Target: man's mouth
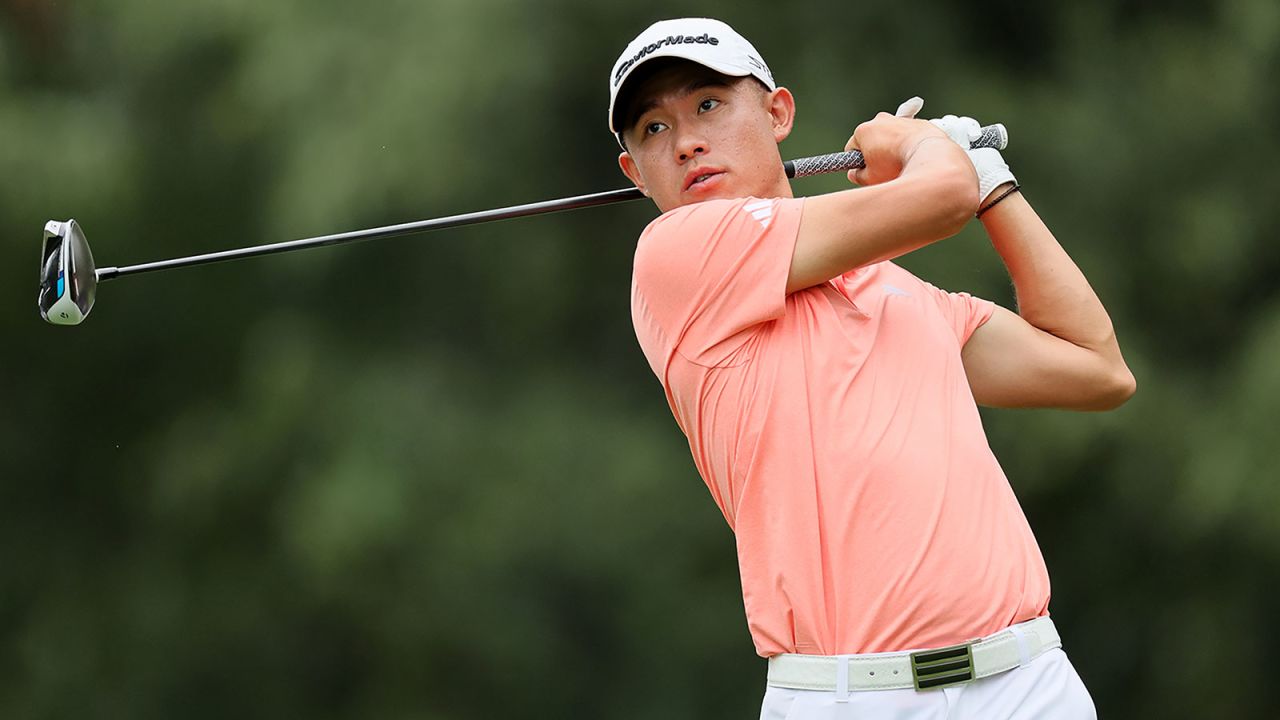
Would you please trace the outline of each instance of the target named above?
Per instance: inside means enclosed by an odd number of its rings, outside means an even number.
[[[706,170],[690,177],[686,182],[685,191],[689,190],[701,185],[709,180],[718,176],[722,175],[725,171],[717,170]]]

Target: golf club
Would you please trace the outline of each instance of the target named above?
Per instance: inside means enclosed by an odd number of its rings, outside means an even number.
[[[355,231],[209,253],[120,267],[97,268],[83,230],[74,219],[46,222],[41,259],[38,305],[42,319],[57,325],[78,325],[89,315],[94,303],[98,283],[125,276],[303,249],[397,236],[406,234],[617,203],[645,198],[636,187],[616,190]],[[793,160],[783,163],[788,178],[796,178],[865,167],[862,154],[856,150]],[[1001,123],[983,127],[980,137],[971,143],[971,148],[990,147],[1005,149],[1008,139],[1007,132]]]

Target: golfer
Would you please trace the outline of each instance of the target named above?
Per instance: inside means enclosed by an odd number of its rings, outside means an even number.
[[[632,307],[637,338],[687,439],[697,468],[735,535],[747,622],[757,653],[769,660],[761,718],[1095,718],[1093,701],[1068,660],[1048,613],[1050,581],[1033,533],[985,437],[976,405],[1100,410],[1117,407],[1133,394],[1136,384],[1121,355],[1111,321],[1086,279],[1033,210],[996,149],[968,150],[979,124],[970,118],[914,119],[918,98],[858,126],[845,148],[863,152],[867,167],[849,174],[858,189],[793,199],[777,146],[793,128],[796,105],[752,45],[722,21],[680,18],[653,24],[626,47],[610,73],[609,127],[621,143],[620,169],[663,213],[644,230],[635,253]],[[896,257],[959,232],[976,214],[1009,271],[1018,297],[1018,314],[974,297],[937,288],[890,262]]]

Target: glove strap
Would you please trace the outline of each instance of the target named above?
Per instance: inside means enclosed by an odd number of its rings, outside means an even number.
[[[979,218],[990,209],[1015,192],[1020,191],[1020,184],[1014,181],[1013,185],[1002,193],[987,205],[981,208],[976,212],[975,217]]]

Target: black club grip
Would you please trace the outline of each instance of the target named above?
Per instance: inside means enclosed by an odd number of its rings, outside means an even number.
[[[795,178],[840,171],[864,168],[865,163],[862,155],[858,150],[843,152],[803,158],[784,162],[787,177]],[[1005,149],[1008,141],[1007,131],[1003,124],[997,123],[981,127],[981,136],[970,144],[971,149],[986,148]]]

